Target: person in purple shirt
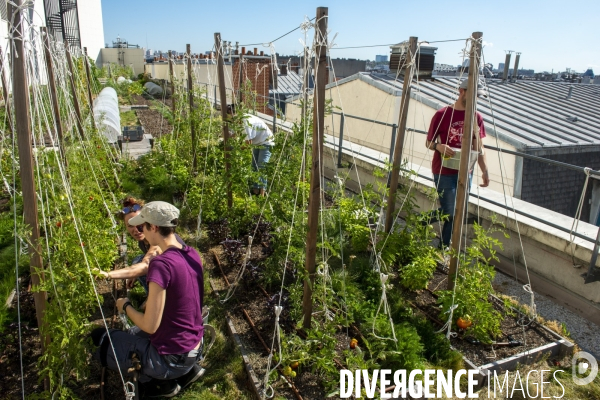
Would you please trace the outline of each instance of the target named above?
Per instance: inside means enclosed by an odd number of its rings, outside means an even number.
[[[149,263],[147,277],[149,293],[144,313],[135,310],[128,298],[119,298],[116,303],[118,311],[125,313],[135,326],[127,331],[96,329],[92,334],[92,339],[98,347],[95,356],[103,365],[114,370],[120,369],[123,374],[133,365],[132,354],[136,354],[141,366],[138,379],[143,385],[146,397],[171,397],[198,379],[205,371],[196,362],[201,358],[204,328],[202,318],[203,290],[203,269],[200,257],[196,250],[179,242],[175,235],[179,210],[169,203],[157,201],[146,204],[136,216],[128,222],[142,232],[150,245],[159,247],[162,253],[154,257]]]

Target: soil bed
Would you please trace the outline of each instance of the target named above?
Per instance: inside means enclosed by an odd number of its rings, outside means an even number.
[[[496,299],[490,296],[490,301],[496,310],[500,311],[503,316],[500,327],[502,334],[502,338],[497,338],[498,342],[520,341],[522,345],[513,347],[505,346],[493,346],[481,344],[472,344],[467,330],[459,330],[456,337],[452,337],[450,341],[453,347],[459,351],[463,356],[478,366],[503,359],[556,341],[557,339],[548,332],[540,327],[537,321],[527,325],[528,320],[520,321],[518,312],[514,315],[507,314],[503,304],[499,303]],[[437,304],[436,291],[446,289],[448,274],[437,269],[429,285],[429,290],[422,291],[414,298],[414,302],[422,312],[426,313],[430,319],[435,318],[438,325],[444,322],[440,316],[440,308]]]
[[[142,96],[136,95],[133,99],[134,104],[138,104],[148,105],[149,109],[139,109],[135,110],[137,116],[141,124],[144,128],[145,133],[150,134],[155,138],[159,138],[163,135],[173,132],[173,127],[169,122],[159,111],[155,109],[155,104],[153,101],[144,99]]]
[[[269,349],[273,341],[274,327],[274,307],[279,301],[278,294],[272,295],[262,291],[254,277],[258,265],[270,252],[266,243],[253,245],[244,276],[239,282],[235,293],[229,301],[229,316],[247,353],[252,367],[258,379],[263,382],[267,369],[268,353],[241,310],[245,310]],[[240,269],[240,265],[231,266],[223,250],[223,246],[219,245],[211,248],[209,252],[204,254],[205,268],[209,271],[214,288],[218,291],[221,298],[225,298],[228,287],[220,271],[222,269],[229,282],[233,284]],[[299,369],[297,377],[293,379],[294,384],[301,396],[305,399],[312,399],[325,398],[326,395],[319,381],[319,377],[311,372]],[[295,331],[293,322],[290,318],[286,292],[284,292],[282,303],[283,309],[280,319],[280,326],[285,335]],[[279,379],[270,382],[278,398],[297,399],[292,390],[281,376]],[[221,269],[215,261],[215,254],[219,261]],[[271,369],[277,363],[273,360],[271,364]],[[242,249],[245,255],[246,245]]]

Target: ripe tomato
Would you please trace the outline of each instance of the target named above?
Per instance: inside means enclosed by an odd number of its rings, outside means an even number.
[[[353,338],[352,338],[350,342],[350,347],[351,349],[355,349],[357,347],[358,343],[357,339]]]
[[[459,317],[457,321],[457,325],[460,329],[464,329],[463,330],[468,328],[472,325],[472,321],[471,320],[467,318]]]
[[[59,228],[62,226],[61,220],[60,222],[59,220],[56,224],[56,227]]]
[[[93,196],[89,196],[89,200],[92,201],[94,200]]]
[[[290,363],[290,367],[295,370],[296,369],[298,368],[299,364],[297,361],[294,361]]]

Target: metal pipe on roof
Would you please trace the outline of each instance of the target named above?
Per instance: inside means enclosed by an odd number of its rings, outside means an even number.
[[[518,74],[518,67],[521,53],[517,51],[516,55],[514,67],[513,76],[513,81],[515,81],[516,82]]]
[[[508,77],[509,66],[511,57],[512,50],[507,50],[507,52],[505,60],[503,75],[502,81],[505,82],[507,81]]]

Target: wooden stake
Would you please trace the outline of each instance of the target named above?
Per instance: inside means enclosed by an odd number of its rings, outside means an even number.
[[[394,157],[390,180],[390,184],[387,202],[387,208],[385,226],[385,232],[389,233],[393,225],[394,219],[396,198],[396,194],[398,186],[400,167],[402,161],[403,147],[405,136],[408,111],[410,100],[411,85],[413,74],[413,56],[416,56],[417,44],[418,37],[410,37],[409,42],[409,47],[406,54],[401,102],[398,119],[398,136],[395,144]]]
[[[3,54],[0,46],[0,78],[2,82],[3,97],[5,102],[5,106],[8,129],[9,135],[12,138],[13,131],[14,127],[13,122],[13,118],[11,112],[10,101],[4,65],[3,58]]]
[[[171,93],[171,109],[173,117],[174,119],[175,115],[175,105],[176,107],[175,98],[175,92],[174,79],[173,66],[172,53],[170,49],[168,52],[169,70],[169,74]]]
[[[308,99],[309,81],[310,83],[309,74],[309,66],[310,64],[308,58],[308,49],[306,46],[304,49],[304,60],[303,93],[303,103],[302,116],[303,132],[306,132],[307,128],[307,119],[306,117],[308,109]],[[306,181],[305,171],[306,169],[306,157],[303,157],[301,167],[301,171],[300,175],[303,182]]]
[[[242,52],[239,57],[239,67],[238,88],[238,104],[239,106],[242,102],[243,98],[242,94],[243,94],[242,90],[244,85],[243,66],[244,56],[243,52]]]
[[[93,101],[91,87],[92,84],[90,70],[88,61],[87,47],[84,47],[84,57],[83,62],[84,60],[87,82],[87,87],[89,106],[90,117],[91,121],[92,127],[95,131],[96,127],[94,118],[93,107]]]
[[[68,78],[71,91],[73,98],[73,103],[76,115],[76,124],[80,135],[82,139],[85,139],[84,129],[83,128],[81,112],[76,90],[74,70],[72,58],[69,49],[69,45],[66,40],[64,43],[65,48],[65,52],[67,60],[67,64],[69,69],[69,78]]]
[[[227,122],[227,103],[224,70],[224,61],[221,46],[221,37],[219,32],[214,34],[217,59],[217,67],[220,97],[222,120],[223,118],[223,125],[222,125],[224,141],[225,173],[228,181],[227,188],[227,198],[228,208],[231,209],[232,205],[232,197],[230,177],[229,146],[228,148],[229,130]]]
[[[307,275],[304,281],[303,304],[303,327],[308,330],[311,325],[313,303],[312,298],[312,288],[314,284],[316,261],[316,251],[319,209],[321,194],[324,126],[325,102],[325,87],[328,81],[327,64],[327,41],[328,7],[318,7],[316,14],[318,29],[315,33],[315,42],[319,44],[316,46],[315,59],[316,77],[314,94],[313,127],[312,162],[308,210],[308,230],[306,244],[306,259],[305,264]]]
[[[17,136],[19,157],[21,185],[23,202],[24,222],[32,230],[28,241],[28,247],[30,258],[31,283],[33,288],[39,288],[40,284],[44,279],[42,254],[39,241],[40,235],[38,220],[37,195],[35,188],[34,169],[32,154],[32,129],[30,125],[30,102],[23,37],[22,0],[14,0],[14,2],[7,2],[8,14],[12,20],[8,25],[14,29],[11,43],[13,98],[15,113],[15,131]],[[37,322],[41,332],[45,332],[41,338],[42,352],[44,352],[49,343],[48,331],[44,327],[44,316],[46,308],[47,296],[46,292],[34,290],[33,294],[35,305]],[[44,386],[49,386],[49,382],[46,378]]]
[[[191,51],[190,44],[186,44],[187,62],[187,84],[189,105],[190,123],[191,138],[192,150],[192,171],[196,172],[197,167],[196,138],[194,115],[193,83],[192,76],[192,72]]]
[[[59,145],[60,153],[63,161],[66,161],[66,155],[64,147],[63,130],[61,119],[58,97],[53,68],[52,58],[50,50],[50,43],[46,26],[40,28],[43,42],[45,57],[47,71],[50,88],[50,94],[53,112],[56,125],[56,129]]]
[[[481,42],[482,32],[473,32],[470,57],[466,106],[461,147],[461,153],[458,183],[456,195],[455,211],[451,241],[452,255],[449,268],[448,290],[453,290],[454,288],[458,264],[458,257],[460,249],[462,228],[464,224],[464,216],[467,208],[468,178],[470,156],[472,147],[473,137],[473,133],[477,125],[476,118],[477,94],[477,89],[479,70],[481,51]]]

